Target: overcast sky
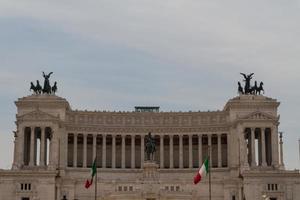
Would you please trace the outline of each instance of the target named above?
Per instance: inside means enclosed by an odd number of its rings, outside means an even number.
[[[163,111],[175,111],[222,110],[226,102],[237,94],[237,81],[241,81],[240,72],[255,73],[254,79],[265,83],[266,96],[278,99],[281,103],[279,110],[281,116],[279,130],[284,132],[284,160],[288,169],[299,168],[299,156],[298,141],[300,129],[299,83],[300,79],[300,0],[285,1],[276,0],[228,1],[170,0],[124,0],[120,1],[108,0],[37,1],[29,0],[24,1],[0,0],[0,6],[0,136],[0,168],[10,168],[12,163],[13,145],[13,134],[16,109],[14,102],[17,98],[29,95],[29,82],[38,79],[43,80],[40,72],[55,72],[50,81],[58,81],[59,90],[58,95],[66,98],[74,109],[103,110],[132,110],[137,105],[159,105]]]

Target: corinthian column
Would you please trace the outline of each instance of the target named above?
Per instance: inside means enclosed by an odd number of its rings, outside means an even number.
[[[164,168],[164,135],[160,135],[160,168]]]
[[[106,168],[106,134],[102,134],[102,168]]]
[[[262,156],[262,166],[267,166],[266,159],[266,153],[265,138],[265,130],[266,130],[265,128],[261,128],[261,140],[262,154],[261,158]]]
[[[93,156],[92,157],[94,162],[95,157],[96,159],[97,153],[97,134],[93,134]]]
[[[124,168],[125,168],[125,136],[127,135],[122,135],[122,141],[121,152],[122,150],[121,155],[121,167]]]
[[[74,133],[74,138],[73,153],[73,167],[77,167],[77,133]]]
[[[208,134],[208,145],[209,149],[208,147],[209,152],[207,153],[209,153],[209,157],[210,161],[209,162],[212,168],[212,151],[211,138],[211,134]]]
[[[189,135],[189,168],[193,168],[193,163],[192,156],[193,158],[192,149],[192,144],[193,146],[192,141],[192,136],[194,135]]]
[[[183,166],[183,135],[179,135],[179,168],[181,168],[182,170]]]
[[[272,153],[272,165],[277,168],[279,165],[279,156],[278,145],[279,147],[278,138],[278,128],[279,127],[275,126],[271,129],[271,136],[272,140],[271,138],[272,144],[271,143]]]
[[[135,168],[135,135],[131,135],[131,168]]]
[[[41,137],[40,142],[41,140],[40,145],[40,166],[44,166],[45,164],[45,127],[41,127]]]
[[[198,161],[199,167],[200,167],[203,161],[202,160],[202,135],[200,135],[202,134],[198,135],[198,153],[199,163]]]
[[[170,168],[173,168],[174,167],[173,156],[173,135],[169,135],[169,139],[170,139],[169,143],[170,155]]]
[[[87,134],[83,134],[83,168],[86,168],[87,166]]]
[[[146,136],[142,135],[141,136],[141,168],[143,168],[144,160],[144,154],[145,156],[144,152],[145,154],[144,149],[144,137]]]
[[[35,155],[35,150],[34,152],[35,148],[35,136],[34,132],[35,133],[34,129],[36,128],[32,127],[31,128],[30,144],[30,160],[29,164],[30,166],[34,166],[35,163],[34,159]]]
[[[116,135],[112,135],[112,168],[115,168],[116,166]]]
[[[256,166],[255,151],[255,128],[251,128],[251,164],[252,166]]]
[[[222,157],[221,150],[221,134],[219,134],[217,135],[218,139],[218,166],[219,168],[222,167],[222,159],[221,155]]]

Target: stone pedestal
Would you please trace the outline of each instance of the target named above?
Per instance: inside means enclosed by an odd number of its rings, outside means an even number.
[[[143,165],[143,181],[147,182],[148,181],[153,182],[157,181],[158,183],[159,178],[158,167],[159,167],[157,163],[154,161],[145,161]]]
[[[159,179],[158,164],[154,161],[145,161],[143,165],[143,172],[142,183],[143,181],[142,188],[142,194],[143,198],[148,199],[157,199],[159,196],[160,190],[159,183]]]

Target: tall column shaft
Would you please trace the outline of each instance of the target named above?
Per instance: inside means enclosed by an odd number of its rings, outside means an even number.
[[[271,137],[272,142],[271,146],[272,152],[271,150],[272,154],[272,165],[276,167],[280,166],[279,165],[279,152],[278,148],[279,144],[278,139],[278,128],[279,127],[275,126],[271,129]]]
[[[83,168],[86,168],[87,166],[87,134],[83,134]]]
[[[17,137],[14,139],[18,142],[16,142],[18,146],[16,151],[17,155],[13,155],[17,158],[17,162],[16,166],[18,169],[18,167],[23,165],[24,163],[24,156],[25,152],[24,149],[25,145],[24,141],[25,133],[25,127],[21,126],[19,127],[18,128]]]
[[[266,159],[266,153],[265,138],[265,130],[266,130],[265,128],[261,128],[261,148],[262,146],[261,150],[262,149],[261,153],[262,153],[261,157],[262,159],[262,166],[267,166]]]
[[[183,168],[183,135],[179,135],[179,168]]]
[[[121,151],[122,149],[121,158],[121,167],[124,168],[125,168],[125,135],[122,135],[122,142]]]
[[[199,167],[200,167],[203,161],[201,160],[203,159],[202,156],[202,135],[198,135],[198,153],[199,163],[198,161]]]
[[[144,160],[145,153],[144,150],[144,137],[146,136],[142,135],[141,136],[141,168],[143,168]]]
[[[279,140],[280,148],[280,166],[283,170],[284,168],[283,153],[283,143],[282,136],[282,132],[280,132],[280,142]]]
[[[74,138],[73,153],[73,167],[77,167],[77,136],[78,136],[75,132],[74,134]]]
[[[115,168],[116,166],[116,135],[112,135],[112,168]]]
[[[164,135],[160,135],[160,168],[164,168]]]
[[[34,166],[35,162],[34,160],[35,154],[34,149],[35,151],[35,140],[34,127],[31,127],[31,131],[30,142],[30,160],[29,164],[30,166]]]
[[[221,134],[218,134],[217,136],[218,138],[218,142],[217,140],[218,144],[218,166],[219,168],[222,167],[222,161],[221,146]]]
[[[135,168],[135,135],[131,135],[131,168]]]
[[[97,156],[98,158],[97,153],[97,134],[94,134],[93,137],[93,156],[92,154],[93,162],[96,157]]]
[[[208,134],[208,143],[209,149],[208,147],[209,152],[207,153],[209,153],[209,157],[210,161],[209,162],[211,167],[212,165],[212,151],[211,138],[211,134]]]
[[[102,168],[106,168],[106,136],[104,133],[102,136]]]
[[[170,153],[170,168],[173,168],[174,167],[173,156],[173,135],[168,136],[170,137],[169,145]]]
[[[45,128],[43,127],[41,127],[41,132],[40,147],[40,166],[44,166],[45,164]]]
[[[194,135],[189,135],[189,168],[193,168],[193,162],[192,157],[193,159],[192,145],[193,145],[192,142],[192,136]]]
[[[256,166],[255,147],[255,128],[251,128],[251,166]]]
[[[14,157],[13,164],[12,168],[14,169],[18,169],[19,167],[23,165],[24,157],[24,134],[25,136],[24,128],[19,125],[17,125],[18,127],[16,132],[14,132]]]

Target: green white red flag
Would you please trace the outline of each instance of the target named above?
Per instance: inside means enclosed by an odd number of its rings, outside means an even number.
[[[96,175],[97,172],[96,159],[95,159],[92,166],[91,171],[91,178],[86,180],[85,187],[87,189],[93,184],[93,180],[95,175]]]
[[[204,162],[194,178],[194,184],[196,184],[200,182],[204,176],[206,176],[209,172],[209,161],[207,157]]]

